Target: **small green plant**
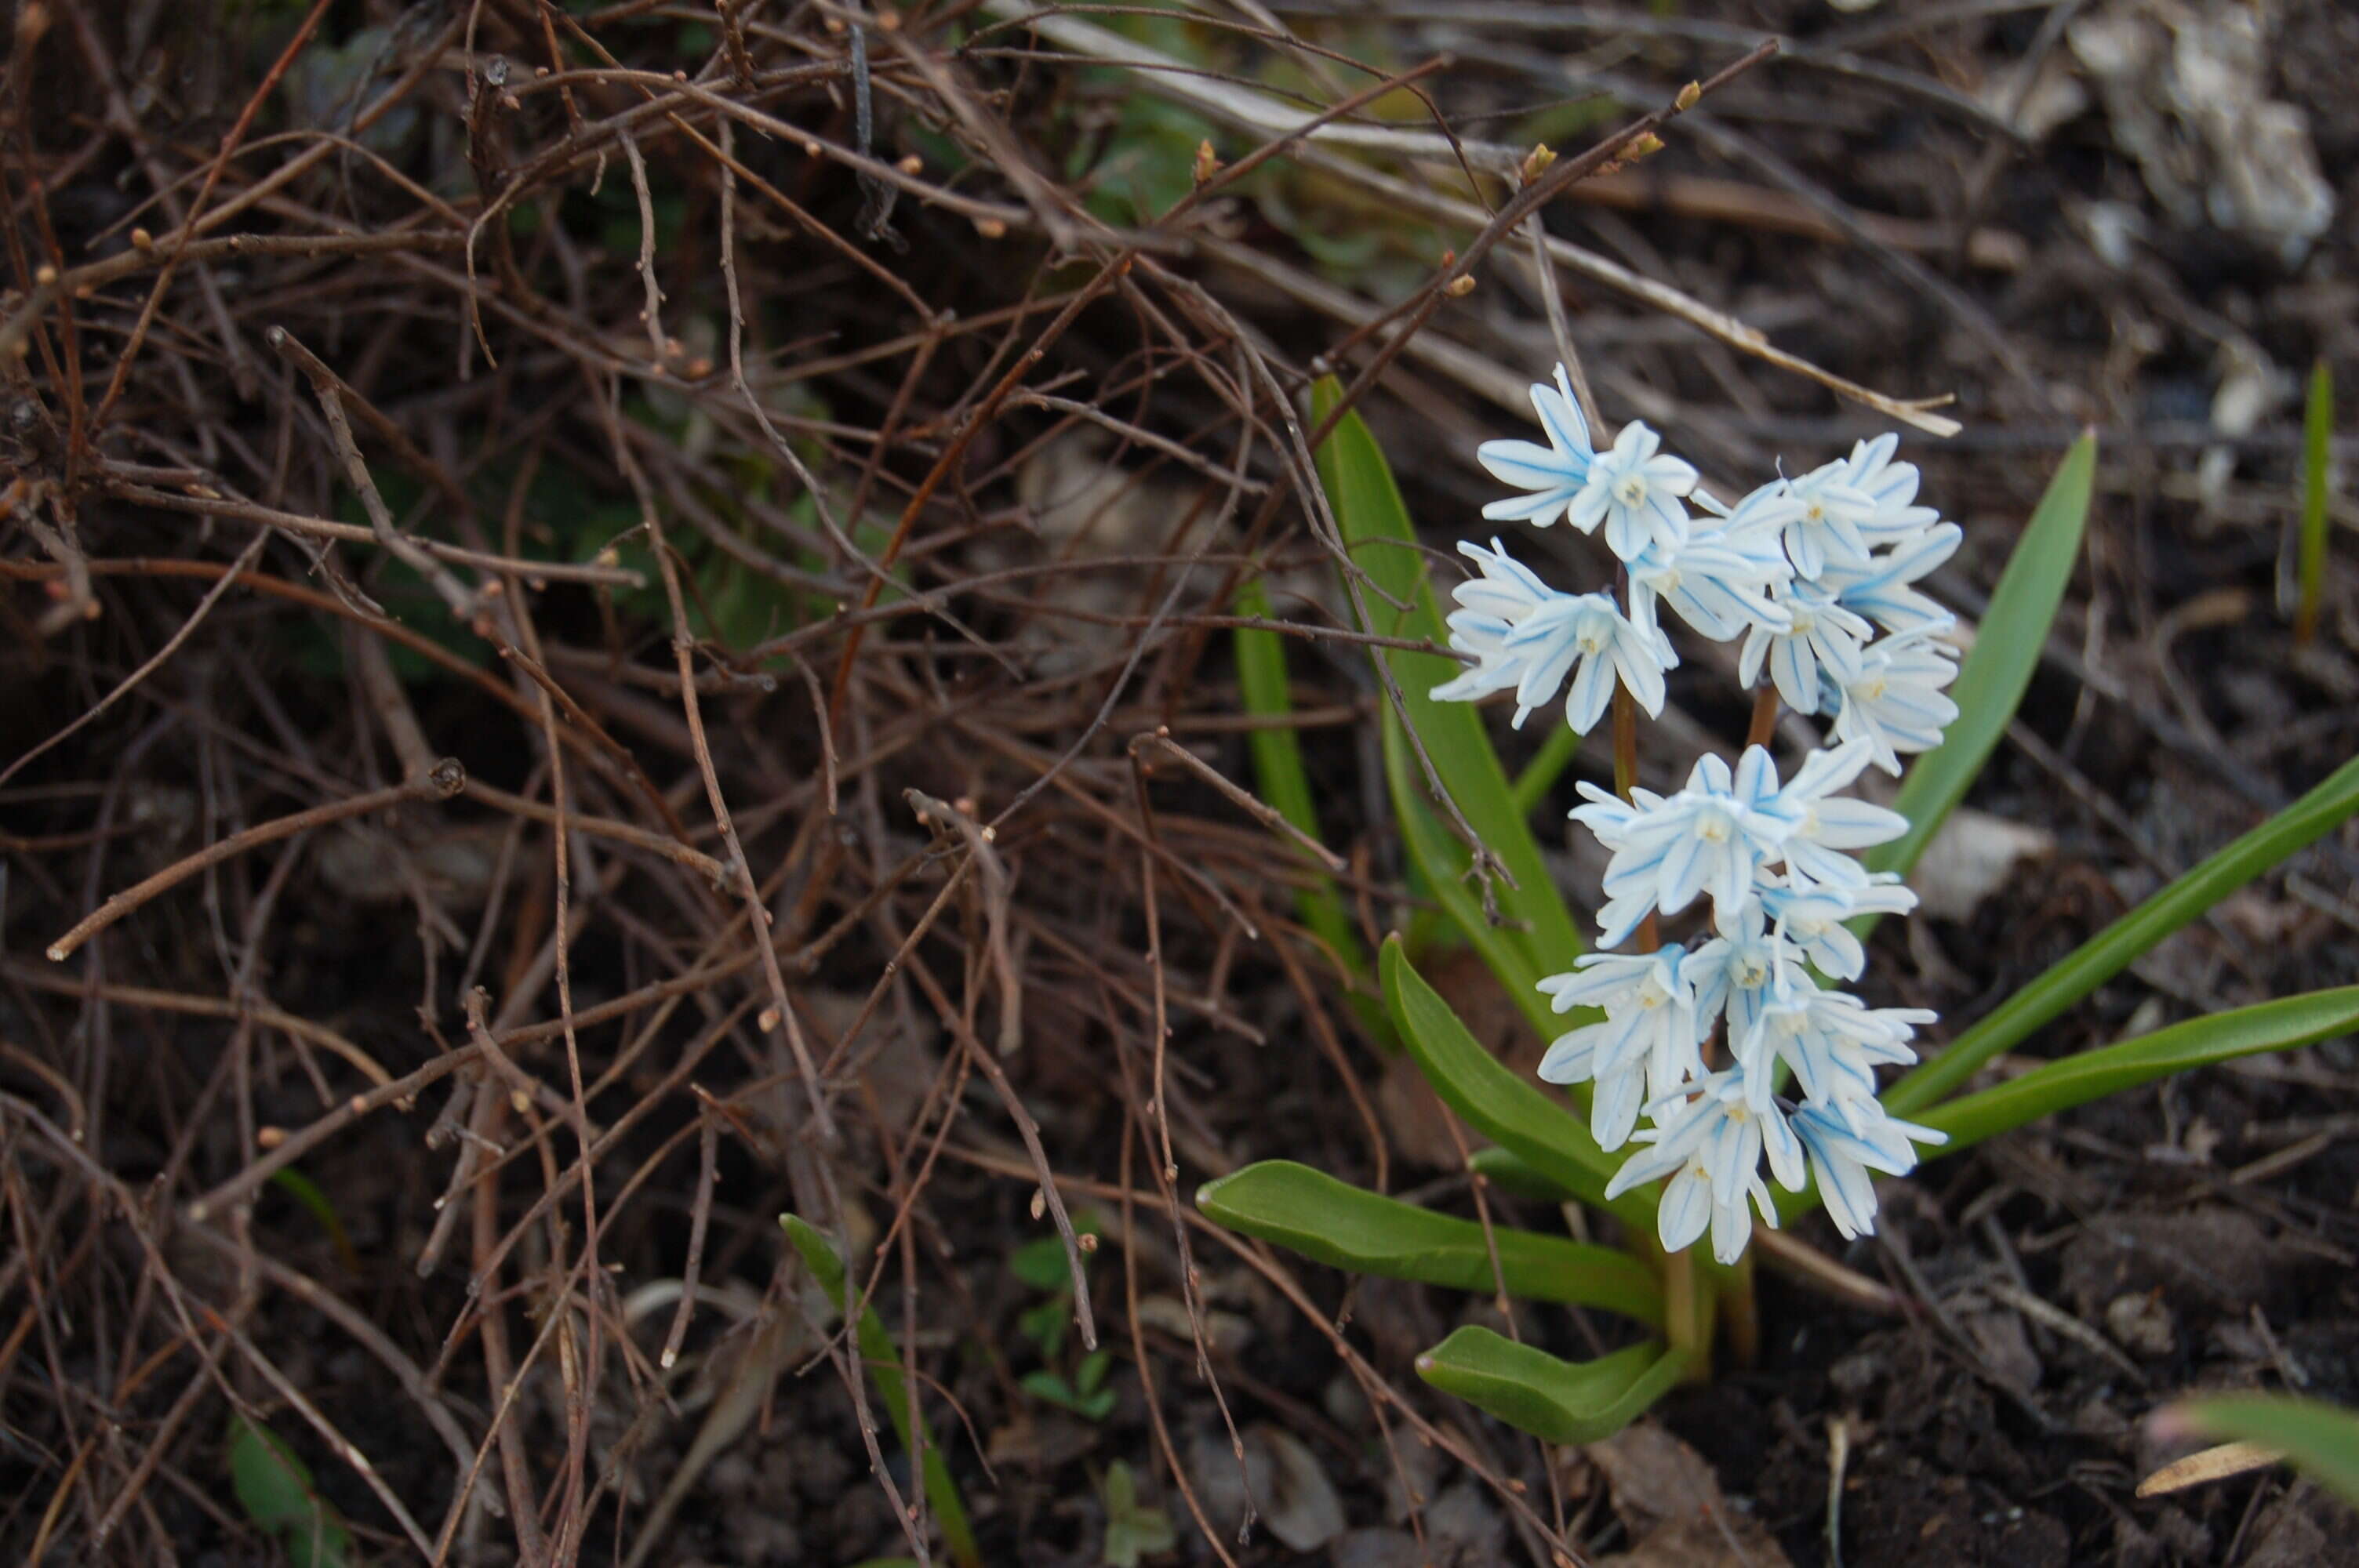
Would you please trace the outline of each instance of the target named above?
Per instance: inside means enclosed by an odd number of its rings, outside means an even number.
[[[310,1470],[281,1438],[268,1427],[237,1414],[231,1422],[227,1459],[234,1492],[242,1509],[255,1525],[278,1538],[295,1568],[342,1568],[352,1560],[353,1535],[334,1511],[317,1493]]]
[[[1606,1435],[1682,1380],[1708,1377],[1722,1328],[1742,1351],[1756,1332],[1746,1249],[1756,1234],[1823,1206],[1846,1238],[1875,1228],[1874,1173],[1894,1174],[2071,1107],[2203,1065],[2315,1043],[2359,1026],[2359,986],[2310,993],[2198,1019],[2051,1062],[1973,1094],[1968,1081],[2179,928],[2359,811],[2359,760],[2136,907],[1893,1083],[1875,1068],[1916,1061],[1911,1038],[1932,1014],[1864,1006],[1841,989],[1862,973],[1867,928],[1915,903],[1902,880],[1983,768],[2020,705],[2081,548],[2097,458],[2093,438],[2075,443],[2023,532],[1962,663],[1940,638],[1952,620],[1916,585],[1956,547],[1960,531],[1915,502],[1918,477],[1886,441],[1862,444],[1849,459],[1721,504],[1639,425],[1600,451],[1561,380],[1532,393],[1550,444],[1489,443],[1484,466],[1525,493],[1484,508],[1491,520],[1601,529],[1624,568],[1611,588],[1579,596],[1552,590],[1495,541],[1446,622],[1384,454],[1330,380],[1313,389],[1313,417],[1334,426],[1317,454],[1322,484],[1358,570],[1366,629],[1412,644],[1378,650],[1402,700],[1382,714],[1386,783],[1418,890],[1443,912],[1420,942],[1464,941],[1552,1045],[1540,1072],[1564,1097],[1503,1067],[1419,972],[1409,944],[1395,935],[1377,964],[1390,1026],[1440,1098],[1484,1140],[1474,1169],[1504,1187],[1586,1207],[1619,1222],[1620,1247],[1474,1223],[1363,1191],[1288,1161],[1253,1165],[1201,1189],[1199,1207],[1220,1224],[1347,1270],[1614,1312],[1642,1333],[1637,1343],[1582,1364],[1470,1325],[1418,1358],[1432,1384],[1552,1442]],[[1602,946],[1631,951],[1590,954],[1527,820],[1577,748],[1559,734],[1512,783],[1471,699],[1512,688],[1520,718],[1563,697],[1569,730],[1585,733],[1612,712],[1615,792],[1583,784],[1581,819],[1610,849]],[[1707,755],[1673,796],[1636,787],[1638,713],[1661,708],[1665,609],[1714,641],[1739,638],[1754,720],[1736,764]],[[1832,745],[1799,758],[1783,786],[1768,749],[1781,709],[1831,720]],[[1239,642],[1241,674],[1256,712],[1282,712],[1281,649]],[[1903,778],[1889,810],[1833,794],[1870,762]],[[1256,758],[1274,800],[1289,799],[1283,750],[1265,745]],[[1713,912],[1688,935],[1660,935],[1692,905]],[[1313,931],[1334,918],[1308,897],[1302,913]],[[1288,818],[1316,832],[1299,789]]]
[[[1099,1490],[1108,1520],[1101,1561],[1110,1568],[1136,1568],[1143,1558],[1171,1551],[1177,1545],[1177,1534],[1170,1518],[1163,1509],[1141,1505],[1137,1500],[1135,1477],[1126,1463],[1116,1459],[1108,1465]]]
[[[1096,1422],[1112,1413],[1118,1398],[1105,1382],[1112,1365],[1112,1351],[1103,1347],[1087,1352],[1067,1370],[1061,1370],[1075,1305],[1067,1255],[1061,1238],[1048,1236],[1019,1247],[1008,1258],[1009,1270],[1021,1282],[1044,1294],[1045,1299],[1024,1310],[1018,1316],[1018,1330],[1034,1345],[1045,1365],[1022,1375],[1019,1385],[1035,1397]],[[1093,1218],[1076,1217],[1077,1231],[1093,1239],[1100,1232]]]

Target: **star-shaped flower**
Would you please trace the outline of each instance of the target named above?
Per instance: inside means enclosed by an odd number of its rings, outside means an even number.
[[[1583,533],[1594,532],[1602,522],[1608,547],[1624,562],[1634,561],[1650,544],[1673,552],[1686,540],[1689,518],[1682,500],[1694,491],[1698,470],[1683,460],[1660,452],[1660,438],[1642,422],[1634,421],[1623,428],[1610,449],[1593,457],[1585,484],[1571,503],[1567,519]]]
[[[1482,515],[1489,521],[1528,521],[1545,528],[1565,514],[1586,483],[1596,455],[1584,417],[1571,389],[1564,366],[1557,366],[1555,387],[1533,384],[1528,393],[1549,442],[1546,448],[1520,438],[1488,441],[1477,448],[1477,459],[1491,474],[1504,483],[1530,493],[1491,502],[1484,507]]]

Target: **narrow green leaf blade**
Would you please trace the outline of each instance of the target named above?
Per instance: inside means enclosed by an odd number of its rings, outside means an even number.
[[[1506,870],[1516,886],[1497,889],[1501,912],[1508,924],[1523,927],[1505,934],[1536,972],[1555,972],[1586,948],[1578,927],[1557,888],[1473,705],[1433,701],[1426,694],[1460,672],[1455,661],[1437,654],[1386,649],[1383,654],[1402,688],[1409,721],[1460,814]],[[1448,633],[1430,579],[1430,566],[1379,446],[1355,412],[1344,415],[1316,455],[1321,475],[1353,560],[1404,611],[1369,595],[1368,612],[1378,623],[1367,630],[1444,644]],[[1342,395],[1338,384],[1327,377],[1312,388],[1313,416],[1325,418]],[[1436,887],[1460,881],[1468,862],[1467,852],[1444,831],[1455,867],[1433,878]],[[1413,795],[1422,800],[1422,773],[1412,758],[1407,775]],[[1407,812],[1407,799],[1395,783],[1396,812]]]
[[[1912,1116],[1961,1087],[1985,1062],[2030,1035],[2210,907],[2359,813],[2359,759],[2353,760],[2270,819],[2223,849],[2097,935],[1961,1034],[1939,1056],[1911,1071],[1882,1097],[1895,1115]]]
[[[1980,772],[2020,705],[2079,555],[2093,488],[2097,451],[2094,434],[2085,434],[2069,449],[2011,555],[1951,692],[1960,712],[1940,745],[1915,762],[1891,806],[1910,822],[1902,838],[1869,851],[1864,858],[1872,870],[1908,872]]]
[[[980,1568],[983,1560],[957,1487],[921,1414],[912,1422],[908,1387],[896,1346],[873,1306],[863,1311],[854,1327],[855,1343],[905,1452],[922,1454],[921,1483],[926,1498],[940,1522],[948,1551],[961,1568]],[[850,1313],[854,1301],[844,1265],[828,1238],[797,1215],[781,1215],[779,1223],[816,1281],[840,1312]]]
[[[1636,1346],[1586,1363],[1570,1363],[1474,1325],[1462,1327],[1417,1360],[1417,1371],[1425,1381],[1551,1444],[1598,1442],[1621,1429],[1681,1380],[1692,1360],[1690,1353],[1667,1350],[1654,1344]]]
[[[2253,1392],[2210,1396],[2178,1402],[2165,1413],[2170,1422],[2219,1440],[2252,1442],[2280,1451],[2294,1466],[2354,1506],[2359,1506],[2359,1413],[2319,1400],[2292,1396]]]
[[[1638,1260],[1618,1249],[1494,1225],[1488,1234],[1474,1221],[1440,1214],[1354,1186],[1293,1161],[1268,1161],[1252,1165],[1201,1186],[1196,1199],[1201,1212],[1231,1229],[1268,1240],[1332,1267],[1479,1292],[1492,1292],[1502,1281],[1511,1296],[1603,1308],[1655,1326],[1662,1322],[1661,1294],[1650,1271]]]
[[[1316,843],[1325,841],[1297,732],[1281,721],[1292,713],[1291,686],[1282,637],[1264,628],[1239,627],[1233,635],[1243,706],[1256,718],[1277,721],[1250,730],[1247,739],[1259,795],[1288,823]],[[1353,989],[1351,1002],[1378,1041],[1390,1044],[1390,1033],[1375,996],[1357,988],[1369,969],[1360,938],[1333,880],[1314,867],[1318,880],[1298,895],[1297,905],[1305,926],[1327,949]],[[1242,584],[1236,596],[1239,613],[1267,619],[1273,612],[1265,585],[1257,578]]]
[[[1510,1150],[1545,1177],[1593,1206],[1611,1211],[1651,1234],[1655,1219],[1652,1190],[1626,1193],[1609,1203],[1603,1193],[1621,1162],[1597,1146],[1586,1124],[1537,1087],[1503,1065],[1474,1039],[1449,1006],[1415,970],[1397,935],[1386,942],[1380,958],[1380,970],[1392,1014],[1424,1076],[1450,1108],[1483,1135]]]
[[[2315,363],[2306,399],[2301,509],[2297,561],[2297,604],[2293,632],[2298,643],[2306,643],[2314,636],[2323,584],[2328,544],[2329,474],[2333,413],[2332,375],[2328,361],[2322,355]]]
[[[1949,1143],[1923,1151],[1927,1159],[1955,1152],[1989,1137],[2045,1116],[2180,1072],[2260,1053],[2297,1048],[2359,1028],[2359,985],[2313,992],[2195,1019],[2109,1046],[2085,1052],[2038,1067],[2006,1083],[1940,1105],[1915,1119],[1950,1135]]]

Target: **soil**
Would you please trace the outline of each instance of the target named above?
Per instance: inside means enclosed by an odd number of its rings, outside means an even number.
[[[2250,1059],[2090,1106],[1885,1185],[1882,1234],[1849,1244],[1814,1217],[1799,1236],[1908,1303],[1875,1316],[1762,1272],[1760,1349],[1605,1445],[1551,1451],[1420,1384],[1417,1355],[1495,1303],[1324,1270],[1195,1222],[1197,1184],[1273,1156],[1471,1215],[1458,1132],[1363,1027],[1294,906],[1306,866],[1239,796],[1256,778],[1224,612],[1249,568],[1269,582],[1321,825],[1369,945],[1419,912],[1385,795],[1372,679],[1269,392],[1373,365],[1383,312],[1439,302],[1360,402],[1438,556],[1487,494],[1473,444],[1525,430],[1519,388],[1556,357],[1520,239],[1491,251],[1464,296],[1428,288],[1475,236],[1289,157],[1181,211],[1201,127],[1073,43],[976,28],[973,6],[632,5],[53,3],[21,8],[8,64],[0,680],[0,1556],[54,1563],[303,1562],[316,1500],[368,1562],[844,1564],[943,1550],[902,1441],[777,1225],[789,1210],[824,1221],[907,1366],[987,1563],[1154,1563],[2327,1565],[2359,1562],[2351,1512],[2280,1466],[2147,1499],[2155,1410],[2190,1389],[2282,1387],[2359,1407],[2359,1041]],[[2359,17],[2336,0],[1933,5],[1715,0],[1671,8],[1405,7],[1389,20],[1244,5],[1245,29],[1098,16],[1266,89],[1334,103],[1369,79],[1264,29],[1405,71],[1462,138],[1577,152],[1779,31],[1788,45],[1661,129],[1664,149],[1545,208],[1548,231],[1756,326],[1786,353],[1897,399],[1948,395],[1962,433],[1904,447],[1968,543],[1932,587],[1973,617],[2063,448],[2094,427],[2104,459],[2086,552],[2016,726],[1967,800],[2031,852],[1946,872],[1940,912],[1877,932],[1868,1000],[1939,1009],[1936,1046],[2158,887],[2359,752],[2359,584],[2339,495],[2315,638],[2290,630],[2303,382],[2314,362],[2359,386]],[[1812,466],[1894,420],[1565,267],[1566,323],[1609,418],[1647,417],[1712,477]],[[2000,1074],[2217,1009],[2359,980],[2358,836],[2347,826],[2180,932],[1995,1065]],[[2324,227],[2291,235],[2240,207],[2238,146],[2102,73],[2087,24],[2235,53],[2228,110],[2299,133],[2332,199]],[[1437,981],[1505,1060],[1538,1053],[1479,964],[1435,950]],[[1725,674],[1697,663],[1672,682],[1690,735],[1743,727]],[[1523,1303],[1516,1332],[1569,1357],[1612,1346],[1614,1325]],[[1595,879],[1557,805],[1537,816],[1578,903]],[[1085,1325],[1048,1194],[1093,1239]],[[235,1460],[234,1419],[266,1425],[292,1462]],[[42,955],[93,910],[119,911],[62,963]],[[1555,1229],[1556,1213],[1494,1192],[1494,1217]],[[185,258],[179,222],[240,202]],[[1213,150],[1234,168],[1260,141],[1224,124]],[[1684,772],[1677,730],[1643,769]],[[1493,726],[1512,768],[1538,741]],[[1385,122],[1432,124],[1400,89]],[[1560,572],[1599,559],[1550,535]]]

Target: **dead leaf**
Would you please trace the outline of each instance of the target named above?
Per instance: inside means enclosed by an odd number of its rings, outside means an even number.
[[[1656,1422],[1637,1422],[1605,1442],[1585,1445],[1582,1453],[1606,1476],[1614,1511],[1633,1538],[1630,1551],[1598,1561],[1598,1568],[1790,1568],[1790,1562],[1769,1531],[1754,1516],[1731,1509],[1709,1464],[1697,1452]]]

